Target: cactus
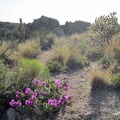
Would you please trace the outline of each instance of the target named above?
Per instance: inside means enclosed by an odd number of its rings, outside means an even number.
[[[18,29],[18,30],[20,37],[24,42],[25,40],[25,36],[26,24],[22,22],[22,18],[20,18],[20,23]]]
[[[112,12],[114,13],[109,13],[111,14],[106,16],[104,15],[105,16],[100,16],[100,17],[95,19],[95,23],[91,25],[90,30],[94,33],[94,37],[93,39],[99,38],[98,39],[100,44],[101,43],[102,45],[106,45],[110,44],[112,36],[119,32],[120,30],[120,25],[118,23],[118,18],[114,15],[116,15],[116,12]],[[93,34],[92,35],[93,37]]]

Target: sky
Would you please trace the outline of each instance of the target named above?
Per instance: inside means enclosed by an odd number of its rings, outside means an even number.
[[[120,0],[0,0],[0,21],[7,22],[12,22],[19,23],[19,18],[22,18],[23,22],[27,23],[32,22],[33,22],[34,19],[37,19],[41,17],[42,15],[53,18],[58,20],[61,25],[65,24],[66,21],[73,22],[77,21],[75,20],[80,20],[93,23],[96,17],[100,17],[102,15],[108,15],[109,13],[114,11],[117,12],[117,15],[116,15],[119,19],[120,22]]]

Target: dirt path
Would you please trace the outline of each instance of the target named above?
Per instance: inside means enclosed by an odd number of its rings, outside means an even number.
[[[61,109],[59,113],[55,116],[54,116],[53,120],[84,120],[84,118],[83,118],[86,113],[92,113],[92,117],[91,120],[95,120],[101,116],[105,116],[107,117],[112,115],[112,113],[115,113],[119,111],[120,109],[120,94],[119,90],[112,88],[114,87],[108,86],[101,88],[94,92],[91,92],[91,87],[89,82],[88,82],[91,71],[97,67],[95,66],[99,66],[97,61],[93,63],[91,63],[90,66],[83,68],[85,69],[79,70],[75,70],[69,71],[65,73],[60,73],[59,75],[55,75],[51,76],[51,79],[55,80],[56,79],[64,80],[68,80],[70,85],[70,87],[68,93],[68,94],[73,95],[75,96],[74,101],[71,105],[68,105],[64,108],[66,109]],[[53,53],[53,50],[49,50],[51,51],[44,51],[40,56],[39,54],[38,58],[41,62],[45,64],[46,62],[50,57]]]
[[[68,93],[68,94],[72,94],[75,96],[74,101],[71,106],[66,106],[63,113],[62,109],[56,117],[56,120],[84,120],[82,117],[87,113],[92,113],[92,117],[91,120],[95,120],[101,116],[105,116],[107,117],[112,115],[112,113],[115,113],[119,111],[120,109],[120,94],[119,90],[116,89],[116,90],[109,86],[101,88],[94,92],[91,92],[91,87],[89,82],[88,81],[90,73],[92,69],[95,69],[95,66],[99,63],[95,62],[97,63],[91,63],[90,66],[86,67],[82,70],[75,70],[57,75],[52,76],[52,79],[56,79],[67,80],[69,81],[70,87]]]
[[[39,59],[43,64],[47,64],[46,63],[50,58],[53,54],[53,50],[52,49],[50,50],[42,51],[42,53],[38,56],[37,57],[38,61]]]

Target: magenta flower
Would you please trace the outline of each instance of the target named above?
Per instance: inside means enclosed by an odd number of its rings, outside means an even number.
[[[20,92],[18,91],[15,92],[18,96]]]
[[[40,80],[36,80],[32,83],[35,85],[39,84],[40,82]]]
[[[65,94],[62,99],[64,100],[62,101],[67,101],[68,97],[68,96],[69,95]]]
[[[57,86],[59,87],[57,88],[62,89],[62,86],[60,85]]]
[[[29,89],[28,87],[25,92],[25,94],[29,95],[31,91],[30,87]]]
[[[34,102],[32,101],[31,100],[29,105],[31,106],[34,106]]]
[[[65,90],[68,91],[68,87],[66,86],[65,85]]]
[[[67,87],[69,87],[69,83],[67,81],[65,85]]]
[[[61,84],[61,81],[59,80],[54,81],[57,83],[55,84]]]
[[[37,90],[34,90],[34,91],[33,95],[36,96],[37,96],[38,92],[37,94]]]
[[[55,98],[54,100],[50,99],[48,100],[48,104],[53,106],[56,107],[57,107],[57,100]]]
[[[6,98],[10,98],[10,95],[8,94],[7,93]]]
[[[17,98],[18,100],[19,95],[17,94],[16,93],[15,98]]]
[[[17,103],[16,101],[16,106],[21,107],[22,105],[22,104],[19,100]]]
[[[12,101],[11,99],[10,106],[14,107],[15,105],[15,103],[14,98]]]
[[[35,100],[36,98],[35,94],[34,96],[33,94],[30,99],[31,100]]]
[[[53,101],[54,100],[50,99],[48,100],[48,104],[53,105]]]
[[[46,86],[46,83],[44,82],[42,82],[42,86]]]
[[[60,80],[56,80],[55,82],[59,89],[62,89],[61,82]]]
[[[46,92],[42,92],[42,96],[46,96],[48,94]]]
[[[57,106],[60,106],[62,104],[63,100],[61,97],[57,103]]]
[[[26,100],[25,103],[26,105],[30,105],[30,100]]]

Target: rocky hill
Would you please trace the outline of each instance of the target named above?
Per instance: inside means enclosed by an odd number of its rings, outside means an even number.
[[[77,33],[81,33],[85,31],[90,25],[90,24],[91,23],[82,21],[70,22],[66,22],[65,25],[60,25],[58,20],[51,18],[43,16],[42,16],[38,19],[33,19],[35,20],[31,23],[26,24],[26,38],[29,38],[31,33],[38,31],[37,32],[43,31],[47,31],[55,33],[58,36],[63,36],[68,35],[66,36],[71,35]],[[16,32],[16,31],[19,26],[19,24],[17,23],[1,22],[0,23],[0,38],[3,38],[5,36],[6,32],[11,33],[10,35],[7,35],[7,39],[8,38],[12,36],[13,39],[13,37],[17,38],[18,36]]]

